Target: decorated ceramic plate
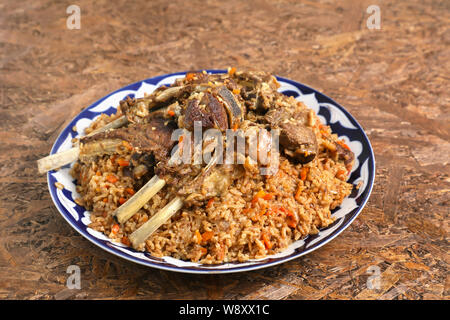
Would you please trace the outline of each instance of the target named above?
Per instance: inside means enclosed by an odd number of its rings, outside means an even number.
[[[70,174],[70,165],[48,172],[48,184],[51,196],[57,208],[66,221],[84,237],[99,247],[113,254],[133,262],[160,269],[188,273],[224,273],[239,272],[264,268],[276,265],[300,257],[317,249],[329,242],[345,230],[360,213],[368,200],[373,186],[375,169],[375,161],[372,148],[368,139],[362,128],[349,112],[333,100],[314,89],[292,80],[276,77],[280,85],[279,91],[302,102],[316,113],[321,121],[331,127],[333,133],[337,134],[355,154],[355,162],[349,175],[348,182],[354,186],[350,195],[345,198],[339,207],[335,208],[332,212],[335,221],[326,228],[320,229],[318,233],[294,242],[281,252],[258,259],[252,259],[245,262],[238,262],[215,264],[203,264],[179,260],[172,257],[155,257],[147,252],[141,252],[110,239],[105,235],[88,227],[90,223],[90,212],[77,204],[74,200],[79,197],[76,190],[76,182]],[[96,117],[103,113],[110,114],[115,113],[120,101],[128,96],[138,98],[150,93],[162,85],[170,85],[178,78],[183,78],[186,73],[180,72],[151,78],[131,84],[112,93],[100,99],[85,109],[72,120],[61,132],[52,148],[51,155],[72,148],[72,139],[83,133]],[[226,70],[207,70],[208,73],[224,73]],[[58,182],[65,186],[62,190],[54,186]],[[77,132],[71,130],[76,125]]]

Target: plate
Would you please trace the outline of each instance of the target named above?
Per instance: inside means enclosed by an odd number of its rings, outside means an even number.
[[[52,170],[47,173],[48,185],[52,199],[60,213],[69,224],[84,237],[99,247],[115,255],[139,264],[160,269],[188,273],[227,273],[247,271],[269,267],[300,257],[317,249],[329,242],[345,230],[360,213],[368,200],[372,189],[375,174],[375,161],[373,151],[369,141],[362,128],[350,113],[332,99],[312,88],[292,80],[281,77],[276,78],[281,85],[279,91],[287,95],[292,96],[314,110],[324,124],[330,125],[333,132],[338,134],[342,138],[355,154],[355,164],[350,175],[348,182],[354,185],[353,191],[343,202],[341,206],[332,211],[332,215],[336,218],[335,222],[326,228],[321,229],[318,234],[295,242],[282,252],[259,259],[252,260],[242,263],[227,263],[208,265],[178,260],[171,257],[153,257],[149,253],[137,251],[120,243],[113,242],[107,236],[88,227],[91,214],[73,200],[79,196],[76,191],[75,181],[69,173],[71,164],[63,167],[57,171]],[[100,99],[82,111],[63,129],[52,147],[51,154],[72,148],[71,140],[84,132],[91,122],[102,113],[111,114],[115,113],[120,101],[127,96],[134,97],[143,97],[145,93],[150,93],[161,85],[170,85],[178,78],[184,77],[187,72],[179,72],[146,79],[126,86]],[[54,186],[56,182],[62,183],[65,187],[62,191]],[[226,70],[205,70],[209,73],[224,73]],[[76,125],[77,132],[71,130]]]

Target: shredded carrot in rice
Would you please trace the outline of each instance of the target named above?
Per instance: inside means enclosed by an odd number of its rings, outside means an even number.
[[[186,76],[186,80],[190,81],[194,79],[195,77],[195,73],[187,73]]]
[[[122,237],[121,242],[126,245],[129,246],[131,245],[129,238],[127,236],[123,236],[125,237]]]
[[[206,254],[208,250],[206,248],[202,247],[200,248],[202,255],[205,255]]]
[[[341,140],[337,140],[337,143],[343,147],[348,150],[351,150],[349,146],[343,141]]]
[[[288,211],[287,214],[287,222],[288,226],[292,228],[296,228],[298,221],[295,215],[290,211]]]
[[[209,231],[207,231],[203,233],[202,236],[202,240],[206,242],[207,241],[208,241],[213,237],[214,233],[215,232]]]
[[[300,179],[303,181],[305,181],[307,177],[308,171],[309,173],[309,168],[307,167],[303,167],[301,170],[300,175]]]
[[[107,181],[111,183],[115,183],[119,180],[118,179],[115,175],[111,174],[109,174],[106,178]]]
[[[114,234],[118,233],[120,229],[120,226],[118,224],[114,224],[111,230]]]
[[[206,208],[210,208],[212,205],[214,201],[214,198],[210,198],[212,199],[209,199],[208,204],[207,202]]]
[[[202,240],[202,236],[199,231],[198,228],[195,232],[195,235],[197,244],[200,244]]]
[[[262,239],[266,248],[266,249],[270,250],[273,246],[273,245],[270,240],[270,236],[266,233],[263,233],[262,235]]]
[[[117,164],[118,162],[119,166],[124,167],[129,166],[130,162],[129,164],[129,161],[122,158],[118,158],[120,159],[117,159]]]

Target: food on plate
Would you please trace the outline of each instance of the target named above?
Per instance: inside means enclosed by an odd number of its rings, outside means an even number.
[[[293,242],[313,234],[334,222],[331,212],[351,193],[352,185],[346,182],[355,160],[354,155],[346,143],[321,122],[315,113],[301,102],[277,91],[279,85],[275,77],[265,72],[241,71],[232,68],[225,74],[211,74],[191,71],[168,87],[162,86],[143,98],[127,98],[121,101],[116,114],[98,117],[84,133],[88,134],[75,143],[79,151],[71,172],[77,183],[77,190],[81,197],[75,201],[90,211],[91,228],[104,233],[111,239],[158,257],[166,256],[207,264],[243,261],[260,258],[282,251]],[[134,203],[137,194],[152,178],[160,182],[158,191],[127,213],[128,217],[119,223],[116,214],[127,202]],[[175,210],[146,236],[136,242],[135,233],[175,198],[179,200]],[[124,119],[121,126],[100,130],[119,119]]]

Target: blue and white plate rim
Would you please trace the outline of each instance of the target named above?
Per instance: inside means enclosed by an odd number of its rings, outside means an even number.
[[[218,273],[229,273],[255,270],[272,266],[286,262],[304,255],[323,246],[345,230],[350,225],[363,209],[371,193],[375,176],[375,159],[370,142],[362,127],[346,109],[332,99],[318,91],[308,86],[286,78],[277,76],[277,80],[281,83],[280,91],[286,94],[294,96],[297,100],[302,101],[316,112],[323,123],[330,125],[333,131],[338,133],[339,137],[344,139],[356,156],[356,163],[349,178],[349,182],[361,185],[358,190],[354,189],[351,195],[345,199],[342,206],[333,211],[333,215],[337,217],[336,221],[330,226],[320,230],[319,235],[308,237],[304,240],[296,241],[283,252],[264,258],[241,263],[228,263],[213,265],[203,265],[191,262],[187,262],[169,257],[157,258],[112,241],[102,234],[87,227],[89,220],[89,212],[75,203],[71,194],[76,194],[74,182],[68,172],[69,166],[64,167],[57,171],[52,170],[47,173],[48,186],[52,199],[61,215],[74,229],[91,242],[110,253],[136,263],[164,270],[187,273],[213,274]],[[119,101],[127,96],[141,96],[144,92],[148,93],[162,85],[169,85],[176,79],[185,75],[187,71],[183,71],[150,78],[133,83],[115,91],[98,100],[80,112],[62,131],[57,138],[51,150],[51,154],[62,151],[71,147],[70,140],[86,127],[96,117],[103,113],[114,113]],[[209,73],[225,73],[226,70],[216,69],[204,70]],[[64,182],[65,189],[61,190],[55,187],[55,182]],[[77,126],[77,133],[72,130],[73,126]]]

